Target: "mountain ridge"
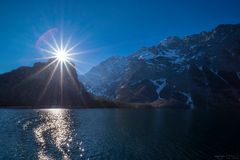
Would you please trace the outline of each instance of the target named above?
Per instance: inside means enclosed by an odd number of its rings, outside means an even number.
[[[125,108],[129,107],[133,108],[144,107],[153,107],[149,104],[141,103],[125,103],[117,101],[111,101],[94,95],[86,91],[85,87],[83,85],[78,79],[76,70],[73,63],[67,67],[56,64],[62,62],[54,62],[54,59],[51,59],[47,62],[39,62],[35,63],[32,67],[28,66],[23,66],[6,73],[0,74],[0,108],[11,108],[18,109],[25,108],[29,109],[54,108],[65,108],[69,109],[80,108]]]
[[[155,46],[149,47],[144,47],[126,57],[113,57],[106,60],[94,67],[87,73],[79,77],[82,82],[91,93],[114,100],[118,100],[126,102],[134,102],[155,103],[159,101],[171,100],[173,99],[190,107],[203,105],[213,107],[220,107],[226,105],[239,107],[239,101],[239,88],[240,80],[239,76],[240,70],[240,24],[221,24],[209,32],[204,31],[198,34],[189,35],[182,38],[174,36],[168,37]],[[229,85],[228,87],[216,89],[215,84]],[[197,74],[202,75],[202,80],[199,78],[194,78]],[[202,81],[203,86],[199,87],[199,81]],[[201,104],[202,99],[207,102]],[[218,98],[223,100],[217,103]],[[205,89],[202,88],[204,85]]]
[[[0,106],[4,107],[13,108],[60,108],[58,107],[67,108],[104,107],[126,107],[131,106],[128,104],[123,104],[119,102],[108,101],[97,97],[87,92],[85,88],[82,83],[78,81],[77,77],[77,73],[74,67],[70,65],[67,67],[61,67],[57,65],[58,62],[52,63],[55,61],[51,59],[47,62],[39,62],[35,63],[32,67],[24,66],[18,68],[6,73],[0,74]],[[61,81],[61,71],[63,75]]]

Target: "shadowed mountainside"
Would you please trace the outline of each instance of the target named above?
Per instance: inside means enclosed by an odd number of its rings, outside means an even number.
[[[30,106],[44,108],[44,107],[59,106],[67,106],[98,107],[117,107],[122,104],[116,102],[108,101],[96,97],[86,91],[83,85],[79,82],[75,68],[71,66],[66,67],[63,65],[57,65],[57,62],[50,60],[47,62],[39,62],[34,64],[33,67],[21,67],[17,69],[10,72],[6,73],[0,75],[0,106]]]
[[[209,107],[214,108],[225,107],[240,107],[240,24],[220,25],[208,32],[205,31],[197,34],[186,36],[182,38],[174,36],[166,38],[157,45],[150,47],[145,47],[126,57],[112,57],[102,62],[98,65],[94,67],[87,73],[79,77],[82,82],[86,87],[88,91],[96,95],[105,97],[114,100],[118,100],[128,102],[134,102],[151,103],[157,106],[166,101],[174,101],[190,107]]]

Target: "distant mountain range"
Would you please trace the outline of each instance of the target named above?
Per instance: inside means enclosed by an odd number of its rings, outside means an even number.
[[[155,46],[142,48],[134,53],[126,57],[114,56],[102,62],[83,75],[79,76],[80,81],[84,84],[88,91],[98,96],[101,96],[113,100],[128,102],[150,103],[151,105],[156,106],[166,103],[178,104],[179,106],[196,107],[208,107],[212,108],[221,107],[240,107],[240,24],[232,25],[220,25],[211,31],[187,36],[182,38],[176,37],[168,37]]]

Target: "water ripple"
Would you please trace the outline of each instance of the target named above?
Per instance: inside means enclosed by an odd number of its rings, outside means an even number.
[[[46,110],[43,110],[39,111],[42,123],[41,123],[35,128],[34,129],[34,133],[36,140],[38,144],[38,159],[45,160],[49,160],[54,159],[53,155],[50,154],[52,153],[48,153],[52,148],[53,152],[59,152],[60,157],[59,158],[66,160],[70,160],[71,158],[71,151],[73,143],[74,135],[74,129],[71,128],[72,122],[70,118],[68,110],[58,109],[50,109]],[[84,149],[82,145],[82,142],[78,143],[75,140],[74,144],[75,143],[79,145],[79,158],[83,157],[84,151]]]

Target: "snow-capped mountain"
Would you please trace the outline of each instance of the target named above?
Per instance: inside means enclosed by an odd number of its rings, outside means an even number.
[[[126,57],[111,57],[93,68],[87,74],[79,76],[81,80],[89,91],[96,95],[127,102],[145,102],[154,103],[164,101],[172,101],[192,107],[197,106],[208,107],[227,106],[240,106],[240,24],[234,25],[220,25],[211,31],[192,35],[181,38],[177,37],[169,37],[161,41],[158,45],[150,47],[145,47]]]

